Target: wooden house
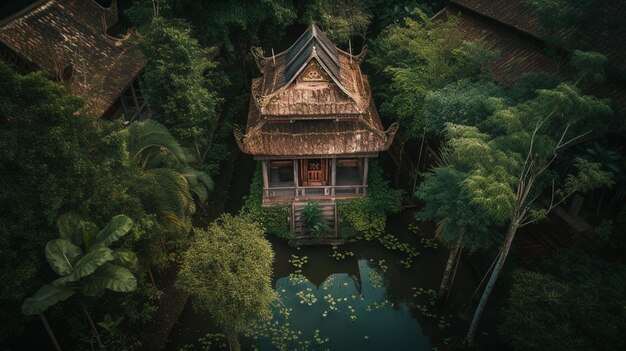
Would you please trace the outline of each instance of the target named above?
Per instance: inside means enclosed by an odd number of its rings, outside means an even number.
[[[150,112],[139,88],[138,78],[147,61],[129,39],[133,35],[115,36],[118,12],[115,0],[106,9],[93,0],[40,0],[10,16],[0,20],[0,58],[22,74],[40,70],[45,72],[54,80],[66,86],[71,93],[85,97],[86,104],[84,113],[103,118],[116,118],[123,114],[128,121],[147,118]]]
[[[317,26],[313,23],[289,49],[275,55],[264,56],[257,50],[252,51],[263,76],[253,79],[246,131],[235,130],[235,137],[241,150],[261,161],[263,177],[263,206],[271,206],[278,203],[292,203],[293,226],[297,226],[297,211],[303,201],[318,201],[332,208],[336,199],[349,199],[367,196],[368,160],[389,148],[399,125],[393,124],[386,132],[383,128],[374,103],[367,78],[359,69],[366,50],[358,55],[343,51],[333,44]]]

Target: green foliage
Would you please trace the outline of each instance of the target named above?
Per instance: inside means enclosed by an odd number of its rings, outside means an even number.
[[[505,322],[499,331],[516,350],[621,350],[621,338],[626,329],[626,316],[622,308],[626,303],[623,292],[626,288],[626,267],[622,264],[609,263],[577,247],[558,254],[548,265],[548,272],[539,272],[515,271],[505,310]]]
[[[94,248],[107,247],[118,240],[129,232],[134,223],[130,218],[124,215],[117,215],[111,218],[111,219],[103,229],[99,231],[95,237],[95,241],[92,240],[88,241],[84,240],[85,246],[92,250]],[[87,222],[82,222],[84,231],[85,226],[83,225]],[[98,228],[92,223],[91,227]]]
[[[162,18],[158,17],[153,19],[146,34],[138,44],[144,54],[149,59],[144,72],[143,86],[147,101],[156,113],[155,118],[162,123],[171,131],[175,138],[185,145],[193,145],[197,148],[203,148],[209,145],[211,132],[215,126],[217,98],[215,93],[206,89],[204,71],[215,69],[215,64],[205,59],[204,54],[197,41],[190,36],[190,31],[167,22]]]
[[[197,310],[209,312],[217,324],[227,332],[237,334],[247,329],[256,320],[269,318],[271,314],[271,304],[276,296],[271,284],[272,266],[274,255],[270,243],[264,239],[263,229],[248,216],[233,216],[225,214],[210,225],[206,231],[197,229],[190,247],[183,255],[183,262],[176,283],[178,287],[191,294],[193,306]]]
[[[560,82],[555,76],[543,73],[529,73],[517,81],[515,85],[510,88],[507,93],[510,99],[516,102],[523,102],[535,98],[538,90],[547,89],[554,89]]]
[[[340,219],[340,230],[342,237],[347,238],[356,235],[363,234],[369,239],[382,234],[385,228],[387,215],[397,213],[402,210],[402,203],[403,191],[389,188],[388,182],[384,177],[383,170],[375,160],[370,160],[368,178],[368,196],[364,198],[355,199],[348,203],[338,203],[338,211]]]
[[[443,224],[440,240],[449,248],[454,247],[462,235],[464,244],[470,251],[491,247],[500,240],[499,229],[520,208],[527,208],[528,220],[535,221],[544,217],[547,211],[531,203],[541,194],[541,188],[550,186],[551,182],[534,179],[537,189],[529,189],[530,196],[521,197],[518,189],[521,167],[532,167],[526,174],[549,166],[552,158],[564,146],[559,144],[567,142],[595,119],[610,112],[603,102],[593,97],[582,95],[574,86],[561,84],[555,88],[538,91],[536,97],[511,107],[501,104],[483,118],[485,122],[470,126],[447,124],[444,132],[448,139],[444,154],[445,164],[426,176],[416,193],[417,197],[427,203],[417,217],[421,220],[432,220]],[[565,180],[555,191],[556,202],[576,191],[586,191],[611,184],[610,174],[601,170],[597,164],[577,159],[573,164],[576,171],[564,176]],[[547,177],[540,172],[535,177]]]
[[[622,15],[616,9],[620,8],[619,0],[525,0],[529,7],[535,11],[541,25],[543,40],[552,45],[569,49],[582,49],[587,50],[597,46],[597,37],[618,37],[624,27]]]
[[[369,24],[372,18],[372,14],[370,9],[371,5],[369,1],[350,0],[346,1],[336,0],[313,0],[308,5],[304,15],[304,21],[308,23],[315,23],[322,28],[331,41],[337,45],[347,45],[351,38],[357,37],[365,38]],[[356,53],[357,49],[352,51]]]
[[[484,120],[495,112],[503,107],[504,103],[504,92],[501,88],[490,82],[472,82],[468,80],[460,80],[447,85],[441,89],[428,93],[424,99],[423,114],[426,121],[426,128],[428,133],[432,135],[437,136],[443,133],[445,123],[450,123],[474,126],[480,125]]]
[[[608,61],[607,57],[597,52],[585,52],[577,50],[574,50],[570,59],[570,66],[575,71],[578,76],[577,81],[583,85],[601,83],[605,80],[605,66],[607,65]]]
[[[80,99],[69,95],[65,88],[52,82],[41,74],[20,75],[0,64],[0,193],[0,249],[1,253],[0,276],[6,282],[0,288],[0,302],[4,307],[0,312],[0,344],[8,343],[8,338],[18,337],[26,319],[20,311],[21,302],[40,288],[42,282],[51,281],[57,273],[47,267],[43,253],[46,243],[60,236],[77,246],[84,244],[90,247],[96,244],[99,231],[95,224],[70,218],[79,216],[104,224],[116,214],[125,213],[136,224],[119,244],[122,248],[112,250],[112,264],[127,268],[134,266],[139,256],[144,264],[161,267],[172,263],[170,252],[187,246],[186,236],[192,218],[184,218],[185,228],[165,226],[168,221],[157,206],[160,195],[170,207],[170,199],[154,192],[160,190],[155,175],[148,172],[153,167],[171,165],[180,176],[175,178],[183,188],[199,189],[201,184],[208,191],[208,180],[178,162],[173,162],[174,154],[179,155],[181,148],[177,149],[168,141],[159,139],[166,134],[157,129],[145,134],[144,143],[138,143],[137,132],[140,127],[134,124],[126,128],[121,121],[107,121],[80,114],[82,103]],[[129,311],[136,308],[143,321],[152,311],[148,294],[125,296],[108,294],[105,298],[109,304],[120,306]],[[52,319],[70,318],[71,312],[66,309],[55,309],[50,312]],[[61,214],[70,210],[77,213],[59,218]],[[109,241],[114,238],[101,233],[101,239]],[[59,233],[54,229],[57,218],[60,229]],[[129,149],[131,145],[138,147],[133,152]],[[150,287],[150,296],[155,294]]]
[[[22,312],[26,315],[34,315],[42,313],[57,303],[66,300],[75,294],[75,290],[73,288],[66,286],[58,286],[54,284],[45,284],[36,292],[34,296],[27,299],[22,306]]]
[[[285,27],[293,23],[296,17],[294,4],[288,0],[263,0],[259,1],[251,0],[222,1],[218,0],[201,1],[189,0],[170,0],[171,11],[167,15],[184,18],[192,24],[201,43],[208,46],[220,46],[230,58],[243,59],[251,46],[258,46],[261,38],[267,37],[276,38],[282,33]]]
[[[591,162],[581,158],[576,158],[573,163],[574,168],[576,169],[576,174],[572,173],[568,174],[565,183],[564,188],[566,192],[580,191],[584,193],[597,188],[610,187],[614,184],[612,173],[601,170],[602,164]]]
[[[85,241],[78,233],[91,230],[96,224],[81,221],[80,217],[72,214],[65,214],[58,219],[60,238],[49,241],[46,246],[46,257],[50,265],[57,274],[61,276],[51,284],[46,284],[36,292],[34,296],[26,299],[22,306],[22,312],[27,315],[42,313],[53,305],[70,297],[79,289],[84,294],[88,296],[96,296],[106,289],[119,292],[127,292],[135,290],[137,285],[136,277],[126,268],[109,262],[115,260],[114,253],[108,246],[129,232],[133,224],[132,220],[123,215],[115,216],[96,236],[96,242]],[[70,241],[64,237],[75,238],[75,242]],[[133,253],[126,251],[126,257]]]
[[[305,227],[311,235],[315,238],[319,239],[323,238],[328,231],[329,227],[328,223],[323,216],[322,211],[319,204],[311,202],[307,202],[301,211],[301,215],[304,220]]]
[[[192,194],[196,194],[200,201],[204,202],[213,186],[212,179],[205,173],[192,168],[188,165],[193,159],[164,126],[155,121],[149,121],[134,123],[129,127],[129,152],[131,156],[131,161],[138,165],[145,182],[153,188],[151,199],[156,211],[161,215],[165,222],[177,228],[184,230],[190,226],[191,217],[195,211],[195,205]]]
[[[137,281],[135,277],[127,268],[110,263],[104,263],[92,274],[86,278],[81,291],[87,296],[96,296],[106,289],[116,292],[130,292],[135,290],[137,286]]]
[[[5,307],[0,310],[0,344],[6,344],[8,338],[19,336],[25,320],[20,310],[21,302],[40,287],[42,282],[49,281],[57,274],[47,267],[43,253],[46,243],[58,237],[54,223],[63,212],[73,210],[102,224],[117,213],[125,213],[134,219],[141,218],[145,213],[140,195],[145,191],[137,180],[137,169],[128,164],[127,141],[121,121],[109,122],[81,114],[83,104],[80,99],[69,95],[64,87],[54,83],[40,73],[19,75],[0,62],[0,193],[0,277],[4,282],[0,288],[0,303]],[[52,318],[66,318],[65,311],[54,310]],[[93,235],[93,228],[85,228],[88,235]],[[69,235],[65,238],[73,242],[78,239]],[[83,236],[82,230],[72,232]]]
[[[464,242],[469,252],[494,247],[499,241],[501,237],[498,233],[498,221],[494,221],[485,215],[482,210],[472,202],[469,193],[463,189],[463,182],[468,175],[450,166],[437,168],[431,173],[427,174],[423,182],[414,195],[419,199],[427,202],[421,211],[417,213],[417,219],[423,221],[432,221],[441,222],[442,227],[438,238],[447,248],[455,248],[461,234],[464,238]]]
[[[420,0],[374,0],[374,7],[376,16],[374,19],[379,28],[382,29],[393,24],[403,24],[406,18],[410,18],[415,20],[419,20],[419,15],[416,14],[415,9],[418,8],[422,11],[429,17],[431,17],[445,6],[445,1],[439,0]]]
[[[385,73],[375,79],[374,92],[384,100],[381,111],[400,123],[407,136],[414,137],[421,135],[420,131],[429,124],[421,112],[424,100],[429,92],[440,89],[457,80],[477,76],[480,72],[480,66],[488,67],[471,56],[476,50],[471,50],[465,45],[460,33],[457,29],[458,20],[450,15],[447,21],[432,20],[421,11],[416,10],[417,20],[406,18],[404,25],[394,25],[385,30],[374,43],[370,62],[376,71]]]
[[[266,233],[273,235],[288,241],[292,241],[292,236],[288,224],[288,220],[289,214],[287,205],[278,205],[271,207],[262,207],[263,183],[261,169],[259,164],[254,174],[250,187],[250,193],[245,199],[242,211],[247,214],[264,229]]]

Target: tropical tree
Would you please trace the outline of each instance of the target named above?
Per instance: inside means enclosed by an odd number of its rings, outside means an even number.
[[[374,43],[373,52],[369,61],[374,67],[376,72],[383,72],[371,81],[376,82],[373,88],[375,94],[382,98],[381,112],[401,124],[407,138],[416,138],[421,136],[426,125],[422,111],[425,98],[429,92],[442,88],[451,83],[460,79],[473,77],[479,74],[481,65],[476,61],[473,54],[476,50],[464,42],[457,28],[458,20],[451,15],[447,21],[433,20],[416,8],[415,13],[417,19],[405,18],[403,25],[394,25],[387,28]]]
[[[234,216],[225,213],[205,230],[196,229],[194,238],[189,248],[183,255],[183,262],[176,282],[177,286],[191,295],[195,310],[209,312],[219,327],[224,329],[231,346],[235,351],[240,349],[237,335],[248,328],[257,320],[269,318],[271,314],[271,305],[277,296],[271,286],[272,264],[274,256],[270,243],[265,239],[263,230],[247,216]]]
[[[609,107],[603,102],[594,97],[582,95],[575,87],[562,83],[556,89],[539,91],[537,98],[496,113],[488,121],[490,131],[495,135],[489,142],[491,148],[500,150],[519,162],[516,167],[499,168],[497,173],[479,169],[474,171],[463,184],[473,202],[492,217],[504,215],[508,217],[508,225],[499,255],[474,315],[465,340],[467,344],[472,345],[479,319],[507,258],[515,235],[520,228],[543,218],[556,207],[578,191],[584,192],[612,184],[611,174],[601,170],[600,165],[578,158],[573,161],[571,169],[558,181],[555,174],[548,171],[558,156],[568,147],[589,133],[585,129],[585,123],[594,118],[611,113]],[[549,191],[548,204],[544,205],[536,200],[542,195],[543,188]]]
[[[215,63],[207,60],[205,54],[196,40],[191,37],[189,29],[171,23],[160,17],[154,17],[146,33],[139,43],[139,47],[149,60],[145,69],[143,84],[145,94],[148,102],[156,113],[154,118],[166,126],[178,141],[194,150],[195,160],[199,165],[203,164],[211,147],[213,134],[217,123],[216,107],[219,101],[214,91],[208,91],[205,79],[205,72],[215,69]]]
[[[445,134],[449,141],[443,153],[444,165],[435,169],[427,175],[415,194],[417,198],[426,202],[424,208],[416,215],[419,220],[433,220],[438,222],[437,237],[450,251],[436,299],[440,305],[445,302],[454,279],[457,265],[464,247],[469,254],[479,250],[485,250],[495,246],[502,236],[496,234],[500,226],[504,224],[506,217],[499,215],[489,215],[472,201],[471,195],[464,186],[473,172],[504,172],[503,168],[514,166],[514,161],[501,151],[492,149],[488,142],[489,136],[479,131],[476,127],[457,125],[448,123],[445,128]]]
[[[424,118],[424,125],[428,136],[445,139],[446,123],[478,127],[495,112],[506,107],[508,100],[502,88],[489,81],[474,81],[463,79],[451,83],[440,89],[426,93],[424,104],[420,113]]]
[[[54,228],[56,219],[69,208],[81,208],[87,198],[95,194],[102,194],[103,201],[96,204],[103,215],[110,208],[112,213],[120,213],[121,206],[130,212],[137,209],[130,204],[134,198],[126,192],[125,170],[108,149],[93,144],[102,137],[104,126],[113,123],[82,115],[79,119],[76,115],[83,105],[80,98],[70,95],[64,87],[51,81],[43,73],[19,74],[0,61],[0,253],[0,281],[0,306],[0,344],[10,344],[9,339],[16,338],[24,329],[26,319],[20,311],[20,306],[23,300],[49,278],[49,270],[41,252],[46,243],[57,236]]]
[[[123,215],[114,216],[101,231],[93,222],[83,221],[78,215],[67,213],[59,217],[57,224],[60,238],[51,240],[46,244],[45,255],[50,266],[60,277],[49,284],[43,285],[33,296],[26,299],[22,306],[22,312],[26,315],[42,315],[42,320],[47,324],[42,313],[59,302],[66,300],[78,292],[83,295],[92,297],[100,294],[106,289],[118,292],[129,292],[135,290],[137,286],[137,281],[130,269],[137,263],[137,256],[131,250],[123,248],[111,249],[110,245],[128,233],[134,222],[129,218]],[[83,301],[79,299],[81,306],[98,342],[102,346],[97,329]],[[49,326],[45,328],[50,332]]]
[[[195,159],[184,149],[162,124],[152,120],[134,123],[129,128],[129,137],[128,150],[131,161],[138,166],[145,181],[152,186],[151,196],[153,204],[158,212],[165,221],[177,228],[182,229],[189,227],[191,216],[195,211],[194,194],[201,204],[207,200],[209,191],[213,186],[212,179],[205,173],[188,166]]]

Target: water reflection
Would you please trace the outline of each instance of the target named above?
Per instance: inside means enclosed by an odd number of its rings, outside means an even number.
[[[291,330],[302,331],[301,340],[312,340],[317,329],[322,339],[329,338],[328,342],[323,345],[323,349],[338,350],[431,350],[430,339],[424,334],[417,320],[411,315],[409,306],[405,303],[395,304],[387,299],[387,288],[380,268],[376,262],[366,259],[358,259],[358,274],[339,273],[331,274],[318,286],[307,279],[302,274],[293,273],[276,281],[276,290],[280,297],[284,308],[292,309],[289,320]],[[267,340],[260,345],[262,350],[274,349]]]

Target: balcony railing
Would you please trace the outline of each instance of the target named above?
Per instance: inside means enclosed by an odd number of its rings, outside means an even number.
[[[326,197],[345,198],[364,197],[367,193],[367,185],[336,185],[334,186],[280,186],[264,188],[264,202],[291,200],[297,200],[309,198],[319,198]]]

